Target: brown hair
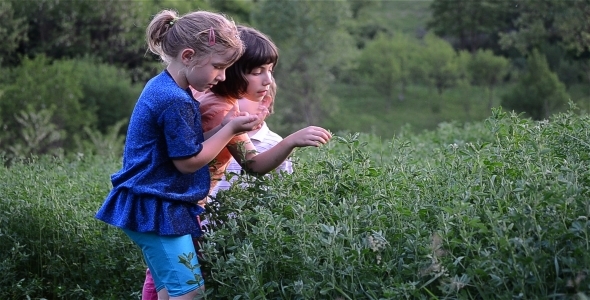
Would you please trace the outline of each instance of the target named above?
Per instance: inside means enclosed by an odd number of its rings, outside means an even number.
[[[167,64],[184,49],[189,48],[195,50],[195,55],[197,58],[208,56],[214,53],[220,53],[232,49],[237,51],[227,65],[234,63],[242,54],[244,50],[243,44],[239,36],[235,23],[221,14],[205,11],[201,11],[191,12],[179,17],[176,11],[168,10],[163,10],[154,16],[146,30],[146,40],[150,51],[158,55]],[[214,44],[210,46],[210,33],[214,34]]]
[[[235,99],[239,99],[247,92],[248,82],[246,77],[253,69],[263,65],[272,63],[276,66],[279,56],[278,50],[276,46],[269,37],[260,32],[256,29],[244,26],[238,26],[240,37],[244,44],[245,49],[243,55],[232,65],[226,71],[226,80],[215,85],[210,89],[217,95],[223,97],[229,97]]]

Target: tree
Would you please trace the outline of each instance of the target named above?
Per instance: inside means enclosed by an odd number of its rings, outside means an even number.
[[[358,68],[358,73],[363,75],[365,81],[377,91],[381,93],[386,99],[387,107],[390,108],[398,85],[401,80],[401,63],[395,56],[392,44],[393,40],[384,35],[380,35],[363,49],[359,57]]]
[[[16,62],[10,60],[16,59],[15,53],[21,43],[26,41],[27,37],[25,34],[28,28],[24,17],[19,17],[15,12],[11,2],[7,1],[2,1],[0,4],[0,66],[6,63],[13,64]],[[7,63],[4,58],[10,58]]]
[[[420,43],[418,40],[406,34],[399,32],[397,32],[393,35],[390,52],[399,63],[400,81],[399,83],[400,89],[398,96],[398,100],[402,101],[405,100],[406,90],[408,86],[414,78],[413,70],[415,69],[419,59],[417,55],[419,53]]]
[[[555,45],[563,50],[561,60],[570,61],[576,61],[575,65],[579,65],[581,70],[587,74],[587,83],[590,83],[590,64],[588,59],[590,55],[590,20],[590,0],[565,1],[559,0],[520,0],[519,5],[519,14],[514,22],[516,27],[514,31],[501,33],[499,42],[503,49],[515,49],[524,55],[528,55],[534,48],[548,55],[547,50],[554,51]],[[553,62],[550,66],[554,68],[561,62]]]
[[[468,64],[468,68],[471,75],[471,80],[473,84],[486,87],[488,91],[488,109],[491,109],[493,105],[493,100],[494,90],[497,85],[501,83],[503,79],[508,73],[510,64],[509,60],[501,56],[497,56],[490,50],[482,50],[480,49],[474,53]]]
[[[251,12],[253,8],[253,4],[251,0],[216,0],[211,2],[211,7],[217,11],[221,12],[230,16],[237,22],[241,24],[246,23],[250,23],[250,18]]]
[[[350,18],[348,3],[341,1],[315,1],[311,0],[291,1],[266,0],[261,2],[253,14],[253,19],[257,28],[270,36],[280,49],[281,55],[275,74],[279,88],[279,98],[285,100],[277,113],[284,121],[295,126],[303,124],[319,124],[322,117],[327,117],[335,112],[337,99],[328,94],[329,85],[335,78],[334,74],[343,68],[349,66],[352,61],[354,53],[353,38],[340,26]]]
[[[78,1],[46,0],[34,1],[6,0],[5,2],[12,4],[15,16],[24,16],[24,23],[25,33],[19,41],[19,48],[11,53],[9,59],[14,62],[11,66],[17,65],[21,56],[33,57],[41,54],[53,59],[69,59],[90,56],[98,58],[102,62],[107,63],[130,70],[134,81],[143,82],[160,70],[153,67],[157,59],[153,56],[146,56],[145,29],[154,14],[163,9],[173,9],[182,14],[199,8],[206,9],[210,8],[205,0],[187,0],[183,1],[165,0],[133,1],[108,0],[96,1]]]
[[[418,79],[426,84],[435,88],[439,96],[439,101],[432,104],[432,108],[433,112],[439,112],[441,108],[442,95],[445,90],[455,86],[464,75],[462,61],[463,56],[459,56],[450,44],[444,40],[437,37],[433,34],[427,34],[424,38],[423,45],[419,50],[417,59],[419,63],[415,64],[413,73],[416,74]]]
[[[386,97],[388,108],[396,97],[400,101],[405,100],[406,89],[412,79],[412,71],[417,60],[416,53],[420,46],[418,40],[411,37],[409,35],[397,32],[392,36],[382,34],[372,41],[362,50],[358,60],[356,72],[363,75],[369,84]]]
[[[531,54],[527,60],[527,68],[523,75],[519,78],[516,86],[507,94],[502,98],[502,104],[505,108],[525,113],[535,120],[547,119],[550,115],[558,110],[565,104],[569,97],[566,91],[564,84],[560,82],[556,74],[549,69],[545,56],[535,49]]]
[[[380,6],[380,3],[377,1],[354,0],[346,0],[348,1],[350,5],[351,16],[354,20],[355,19],[359,18],[363,11],[365,11],[369,8],[377,6]]]
[[[387,24],[380,19],[375,17],[373,11],[381,9],[383,6],[382,2],[378,1],[352,0],[347,1],[350,5],[352,18],[345,23],[348,32],[354,37],[357,48],[361,49],[365,47],[365,44],[376,38],[378,34],[390,32],[387,28]]]
[[[555,0],[523,0],[518,2],[520,14],[515,18],[516,30],[509,32],[500,34],[500,44],[505,48],[509,48],[514,47],[522,53],[527,54],[533,49],[537,49],[547,43],[552,44],[558,44],[565,49],[570,50],[574,56],[590,51],[590,24],[588,20],[590,17],[590,0],[569,1]]]
[[[427,27],[433,30],[438,36],[449,38],[453,40],[455,45],[458,49],[465,49],[473,52],[481,48],[488,48],[496,50],[501,50],[497,47],[498,33],[508,31],[513,28],[512,21],[517,16],[517,8],[520,1],[514,0],[497,1],[493,0],[434,0],[431,5],[432,14],[432,18]]]

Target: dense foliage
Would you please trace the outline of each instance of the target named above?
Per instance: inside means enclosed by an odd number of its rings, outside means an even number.
[[[339,133],[330,144],[319,149],[298,150],[294,155],[296,174],[272,178],[239,178],[250,185],[246,188],[236,186],[216,197],[220,207],[211,206],[211,216],[221,222],[203,243],[208,297],[244,299],[479,299],[584,298],[589,291],[589,154],[590,66],[590,1],[535,0],[503,1],[477,0],[386,1],[174,0],[118,1],[8,0],[0,2],[0,151],[0,247],[0,299],[138,299],[145,267],[138,249],[121,232],[92,218],[110,187],[108,175],[118,169],[127,119],[145,81],[163,68],[153,55],[146,55],[143,32],[152,15],[167,7],[183,13],[197,9],[219,11],[268,33],[282,51],[275,74],[279,87],[277,114],[270,119],[271,127],[283,135],[306,124],[319,124]],[[563,112],[569,99],[583,108]],[[505,112],[513,109],[522,115]]]
[[[243,191],[238,187],[220,196],[221,206],[236,214],[209,236],[205,249],[212,272],[214,296],[222,298],[241,294],[246,299],[433,299],[502,299],[561,298],[588,291],[588,220],[587,199],[590,185],[588,163],[589,117],[577,118],[569,114],[560,115],[548,122],[534,122],[498,111],[484,123],[462,128],[448,124],[418,137],[402,136],[385,143],[367,142],[356,136],[340,138],[328,147],[307,153],[292,177],[267,181],[271,188],[254,185]]]
[[[109,174],[118,168],[117,160],[107,157],[88,157],[81,154],[73,158],[55,159],[49,156],[18,162],[0,171],[0,255],[0,271],[3,275],[0,281],[0,299],[129,299],[140,294],[137,287],[144,277],[145,269],[142,264],[142,256],[125,234],[93,219],[94,214],[110,188]]]
[[[539,120],[566,108],[562,104],[570,99],[586,110],[590,109],[590,58],[587,17],[590,10],[589,0],[569,2],[558,0],[491,1],[487,0],[372,1],[350,0],[336,2],[268,0],[162,0],[128,1],[105,0],[99,5],[94,1],[45,0],[41,1],[5,0],[0,5],[0,120],[0,152],[17,157],[60,152],[72,153],[80,150],[79,144],[98,132],[102,134],[127,118],[143,84],[163,68],[156,56],[146,53],[144,30],[153,15],[163,9],[176,9],[180,14],[199,9],[218,11],[227,15],[238,23],[254,26],[269,35],[281,50],[281,58],[274,74],[279,86],[277,113],[269,122],[283,136],[308,124],[319,125],[335,131],[371,132],[389,138],[408,122],[418,130],[434,129],[440,121],[478,121],[490,116],[491,108],[501,105]],[[52,133],[36,142],[24,134],[32,114],[43,114],[44,128],[52,128]],[[550,82],[561,90],[544,99],[536,98],[526,91],[526,81]],[[530,74],[537,63],[546,60],[547,65],[537,74]],[[528,96],[525,106],[518,103],[523,94]],[[119,134],[123,137],[125,130],[123,126]]]
[[[271,299],[488,299],[574,298],[589,293],[590,283],[587,274],[590,258],[588,246],[589,219],[587,203],[590,188],[589,117],[568,112],[539,123],[495,109],[494,116],[484,122],[465,125],[443,123],[438,129],[417,135],[404,131],[387,141],[371,135],[341,135],[324,147],[295,152],[295,174],[263,179],[241,177],[240,181],[251,183],[247,188],[235,186],[217,197],[221,207],[210,211],[220,223],[206,238],[203,249],[208,298]],[[40,298],[53,299],[137,299],[143,281],[144,267],[140,253],[121,232],[94,219],[93,215],[109,190],[108,175],[118,168],[118,159],[81,155],[72,158],[52,159],[47,157],[25,161],[0,169],[0,266],[3,275],[0,299]]]

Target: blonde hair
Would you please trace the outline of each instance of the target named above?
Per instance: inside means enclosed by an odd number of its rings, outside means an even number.
[[[209,56],[214,53],[222,53],[228,50],[236,50],[234,55],[228,60],[228,65],[233,63],[242,55],[244,48],[235,23],[231,20],[220,14],[206,11],[199,11],[191,12],[179,17],[177,12],[172,10],[163,10],[154,16],[146,30],[146,39],[149,51],[159,56],[165,64],[169,64],[173,58],[177,57],[182,50],[187,48],[194,49],[196,57],[204,57]],[[209,35],[213,34],[213,38]]]
[[[274,112],[274,107],[275,99],[277,91],[277,85],[275,81],[273,80],[269,87],[268,94],[264,97],[269,97],[273,100],[272,101],[268,107],[269,114],[273,114]]]

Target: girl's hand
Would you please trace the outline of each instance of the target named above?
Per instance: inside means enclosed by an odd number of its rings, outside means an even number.
[[[228,124],[228,126],[232,126],[232,131],[236,134],[240,134],[246,132],[251,131],[262,125],[263,119],[261,119],[256,115],[250,115],[245,112],[238,116],[233,118]]]
[[[256,114],[263,122],[269,114],[270,114],[267,108],[267,107],[260,105]],[[257,130],[261,128],[263,123],[262,121],[259,125],[252,129],[253,130]]]
[[[260,117],[259,118],[263,119],[263,120],[267,118],[270,113],[267,107],[262,105],[260,105],[257,110],[256,115]]]
[[[331,133],[327,130],[323,128],[315,126],[309,126],[298,131],[292,134],[284,139],[289,139],[291,143],[293,143],[294,147],[300,147],[313,146],[318,147],[322,145],[327,143],[332,137]]]
[[[234,105],[231,110],[227,113],[221,123],[221,125],[222,127],[226,125],[233,119],[241,114],[239,111],[239,109],[238,105]]]

